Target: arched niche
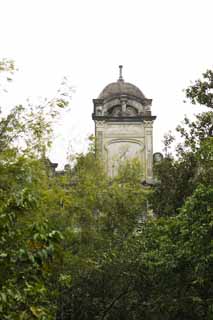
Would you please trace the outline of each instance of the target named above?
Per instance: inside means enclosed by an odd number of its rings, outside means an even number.
[[[103,108],[104,112],[105,116],[106,115],[110,114],[113,108],[120,106],[122,106],[122,104],[121,99],[115,98],[117,99],[114,99],[105,103]],[[143,105],[137,101],[136,101],[132,99],[127,99],[126,102],[126,106],[129,108],[133,108],[135,109],[137,114],[143,113],[145,109]]]
[[[143,158],[144,144],[136,139],[114,139],[110,141],[109,141],[107,145],[105,146],[105,150],[107,154],[107,167],[108,173],[110,176],[114,176],[117,174],[120,163],[121,164],[128,160],[130,161],[136,159],[142,164],[143,162]]]

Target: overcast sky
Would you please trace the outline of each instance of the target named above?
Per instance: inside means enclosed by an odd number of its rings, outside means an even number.
[[[51,154],[51,160],[62,163],[66,162],[67,145],[71,145],[74,151],[84,151],[87,145],[86,139],[89,134],[94,133],[94,126],[91,116],[93,108],[92,99],[97,97],[103,88],[109,83],[118,80],[118,64],[124,64],[123,76],[125,80],[138,86],[147,98],[153,98],[152,113],[158,116],[154,126],[154,151],[161,151],[163,134],[169,130],[173,130],[186,114],[192,114],[201,110],[183,103],[184,96],[182,90],[201,75],[206,69],[213,67],[213,0],[34,0],[0,0],[1,17],[0,22],[0,59],[5,57],[14,59],[19,69],[8,95],[0,98],[10,105],[21,102],[28,97],[47,96],[53,96],[63,76],[68,76],[71,84],[75,89],[71,103],[71,111],[64,116],[63,120],[57,127],[54,148]]]

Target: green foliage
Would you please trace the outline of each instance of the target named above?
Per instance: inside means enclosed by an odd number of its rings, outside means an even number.
[[[177,127],[177,131],[180,135],[182,140],[183,141],[176,146],[176,156],[172,158],[167,156],[159,163],[156,164],[154,169],[157,180],[157,183],[154,188],[153,192],[150,197],[150,201],[154,212],[158,215],[176,215],[186,200],[188,196],[192,195],[199,183],[203,183],[211,185],[213,182],[213,174],[212,170],[213,158],[213,138],[208,134],[212,125],[211,120],[213,114],[211,111],[206,113],[198,114],[195,120],[191,121],[187,118],[185,118],[183,124]]]
[[[118,175],[113,179],[107,176],[101,162],[95,156],[93,147],[86,156],[82,155],[77,155],[75,166],[62,177],[64,187],[67,193],[67,199],[64,198],[63,205],[64,213],[56,222],[64,236],[64,251],[61,257],[65,279],[69,276],[73,279],[70,285],[60,283],[60,289],[61,295],[59,299],[58,319],[68,319],[72,317],[77,319],[91,317],[97,317],[97,313],[103,315],[117,295],[123,295],[123,290],[126,290],[126,270],[128,270],[124,248],[128,249],[128,243],[146,217],[147,207],[146,199],[148,191],[141,188],[141,168],[137,162],[128,163],[122,167]],[[118,275],[120,289],[114,281]],[[105,295],[105,304],[101,301]],[[109,297],[105,294],[109,289]],[[105,280],[103,287],[102,276]]]
[[[171,158],[169,151],[175,139],[171,134],[165,137],[165,157],[163,161],[155,166],[155,174],[158,181],[150,198],[151,205],[155,213],[159,215],[176,215],[184,204],[187,198],[193,194],[200,182],[211,186],[213,183],[212,160],[213,162],[213,139],[211,134],[213,126],[213,112],[205,112],[200,114],[196,115],[195,120],[191,120],[185,117],[183,123],[177,127],[177,131],[180,135],[181,143],[177,144],[176,149],[176,155]],[[194,104],[198,103],[206,106],[211,107],[213,95],[212,91],[213,85],[212,71],[208,70],[203,75],[203,79],[195,81],[195,84],[186,89],[186,96]]]
[[[204,73],[203,74],[203,78],[198,80],[191,86],[185,90],[186,96],[186,97],[190,99],[193,104],[197,104],[198,103],[202,105],[204,105],[211,108],[213,107],[213,72],[212,70],[208,70]]]
[[[213,189],[200,184],[196,189],[191,197],[189,197],[180,211],[180,214],[172,218],[161,218],[156,221],[151,221],[144,229],[144,235],[142,240],[147,245],[146,260],[153,273],[153,277],[158,285],[150,289],[153,297],[153,308],[159,309],[160,319],[177,319],[181,318],[188,319],[212,319],[212,313],[211,307],[212,303],[212,238],[213,207],[212,196]],[[155,239],[149,241],[154,237]]]
[[[56,310],[56,294],[50,280],[52,273],[53,260],[57,257],[57,253],[63,237],[58,229],[52,227],[50,222],[51,216],[56,211],[60,212],[61,207],[59,203],[55,204],[55,199],[50,191],[51,184],[56,190],[56,182],[51,175],[45,159],[47,151],[51,141],[52,123],[59,113],[57,107],[58,97],[44,104],[23,106],[15,106],[8,115],[2,116],[0,120],[0,319],[28,319],[54,319]],[[0,63],[0,71],[5,72],[14,71],[14,64],[5,60]]]
[[[48,285],[49,272],[55,248],[55,244],[59,242],[61,238],[60,232],[51,228],[49,225],[47,214],[45,210],[47,205],[51,206],[51,199],[43,206],[44,190],[48,188],[46,171],[41,161],[17,155],[7,162],[1,161],[0,166],[0,218],[1,222],[0,233],[0,279],[1,289],[0,293],[1,301],[1,306],[0,311],[1,319],[31,319],[33,314],[37,312],[37,318],[42,319],[52,319],[54,312],[53,307],[49,308],[51,297],[47,289]]]

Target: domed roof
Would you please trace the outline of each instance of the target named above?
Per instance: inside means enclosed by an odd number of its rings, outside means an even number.
[[[124,81],[122,75],[122,66],[119,66],[120,70],[120,76],[117,82],[115,82],[111,83],[104,88],[100,94],[98,98],[99,99],[106,99],[115,97],[123,95],[128,95],[133,96],[140,99],[145,99],[145,97],[141,90],[139,88],[132,84]]]
[[[144,99],[145,97],[139,88],[134,85],[133,84],[118,80],[119,81],[110,84],[105,87],[101,93],[98,98],[101,99],[106,99],[122,95],[130,95],[140,99]]]

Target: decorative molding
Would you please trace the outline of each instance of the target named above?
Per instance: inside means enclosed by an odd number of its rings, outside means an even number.
[[[145,112],[150,112],[151,110],[151,105],[145,105],[144,108]]]
[[[103,104],[104,100],[102,99],[93,99],[94,106],[104,105]]]
[[[101,121],[105,120],[107,122],[145,122],[153,122],[156,118],[156,116],[145,115],[129,116],[115,116],[117,117],[109,116],[98,116],[93,113],[92,116],[93,120],[97,121],[97,120]]]
[[[96,120],[95,122],[97,127],[104,127],[105,125],[105,120]]]
[[[137,144],[144,148],[144,142],[143,142],[140,140],[136,138],[137,139],[131,138],[114,138],[110,140],[105,143],[105,149],[110,145],[116,143],[124,143],[124,142]]]
[[[153,128],[153,121],[151,120],[152,121],[148,120],[146,120],[145,119],[144,124],[145,129]]]

